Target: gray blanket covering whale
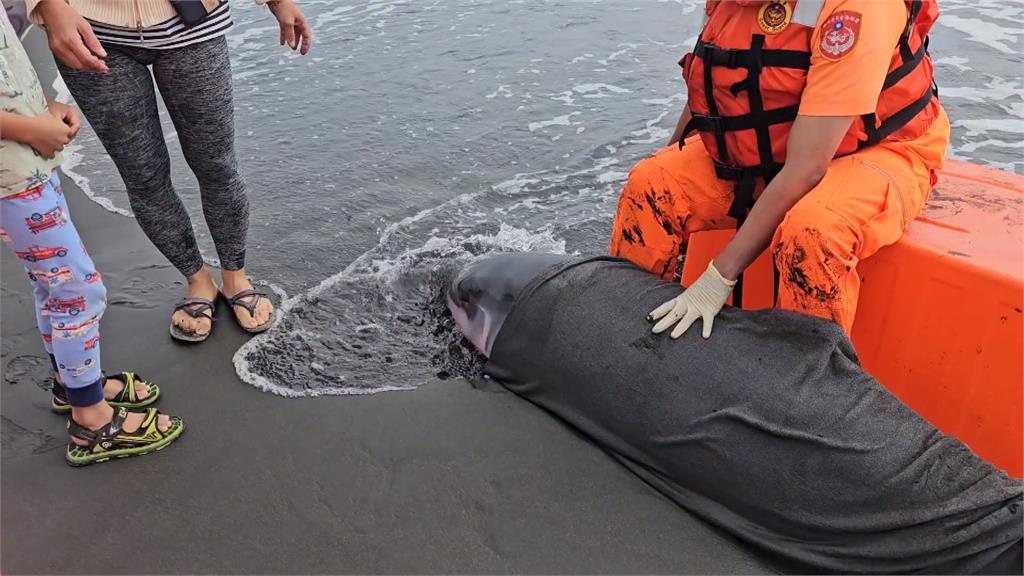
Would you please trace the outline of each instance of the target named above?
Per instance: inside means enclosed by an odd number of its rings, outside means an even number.
[[[741,539],[811,571],[881,573],[1021,572],[1022,528],[1022,483],[975,456],[966,445],[931,426],[863,371],[845,334],[833,323],[779,310],[748,312],[726,308],[721,314],[708,341],[694,328],[678,340],[653,335],[644,315],[679,292],[680,286],[660,280],[620,259],[571,259],[539,277],[524,290],[499,333],[486,368],[492,378],[575,427],[680,506]]]

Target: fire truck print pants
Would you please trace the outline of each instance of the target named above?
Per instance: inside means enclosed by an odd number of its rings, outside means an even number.
[[[187,46],[163,50],[106,44],[108,74],[73,69],[58,63],[58,68],[73,97],[116,166],[124,182],[132,210],[144,233],[183,275],[192,276],[204,265],[188,211],[172,185],[169,154],[159,116],[154,80],[174,126],[185,159],[198,181],[203,211],[222,269],[237,270],[244,268],[249,207],[244,181],[238,172],[235,153],[232,80],[227,41],[223,36]]]
[[[856,267],[859,261],[897,241],[921,210],[935,181],[949,137],[949,121],[943,112],[925,134],[914,140],[882,143],[832,161],[823,179],[788,212],[769,245],[779,273],[778,307],[835,321],[850,335],[856,312],[860,283]],[[703,230],[735,228],[737,222],[726,214],[732,202],[732,184],[716,178],[712,161],[699,136],[687,139],[683,148],[670,145],[638,163],[630,173],[619,200],[611,237],[610,254],[625,258],[667,280],[672,280],[677,259],[691,233]]]
[[[34,288],[36,318],[44,345],[61,377],[71,406],[91,406],[103,399],[103,380],[100,364],[99,322],[106,305],[106,290],[71,220],[58,175],[54,171],[47,183],[15,195],[0,199],[0,237],[23,263]]]

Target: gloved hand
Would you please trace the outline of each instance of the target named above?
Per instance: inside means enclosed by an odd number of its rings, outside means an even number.
[[[725,279],[715,267],[712,260],[705,272],[688,288],[679,296],[663,304],[648,314],[648,321],[658,321],[652,329],[656,335],[676,324],[670,336],[675,339],[682,335],[698,318],[703,318],[703,336],[706,340],[711,335],[714,318],[722,309],[736,282]]]

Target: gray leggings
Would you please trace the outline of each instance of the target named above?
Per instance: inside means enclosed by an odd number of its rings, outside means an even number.
[[[189,46],[164,51],[106,44],[108,74],[74,70],[57,62],[60,72],[76,101],[116,165],[125,184],[131,206],[145,234],[179,271],[187,276],[199,271],[203,263],[188,213],[171,184],[169,157],[158,115],[154,78],[176,130],[185,157],[199,183],[204,214],[224,270],[238,270],[244,266],[248,215],[248,201],[243,180],[238,173],[234,151],[232,79],[226,39],[221,37]]]

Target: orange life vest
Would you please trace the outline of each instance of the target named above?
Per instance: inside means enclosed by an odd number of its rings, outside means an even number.
[[[753,203],[758,184],[769,182],[784,164],[789,130],[797,114],[810,63],[811,41],[824,0],[773,1],[708,0],[706,7],[707,19],[695,48],[681,60],[692,118],[683,135],[696,128],[715,163],[718,178],[736,182],[734,200],[729,212],[741,224]],[[905,0],[909,17],[890,63],[875,111],[855,120],[835,154],[839,157],[887,139],[911,139],[924,133],[939,113],[932,63],[927,51],[927,35],[939,12],[935,0]],[[768,9],[775,10],[776,23],[786,22],[776,33],[766,33],[759,21]],[[843,49],[843,40],[852,41],[846,34],[858,32],[856,28],[843,29],[840,22],[832,39],[836,50]]]

